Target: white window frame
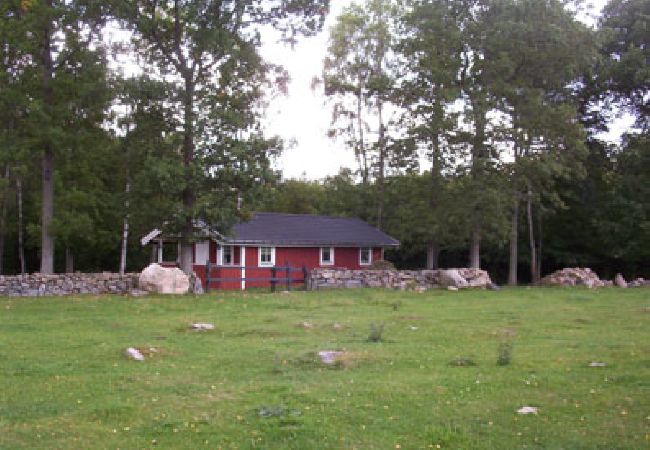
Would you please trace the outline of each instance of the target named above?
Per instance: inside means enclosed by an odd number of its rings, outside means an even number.
[[[224,266],[234,266],[234,246],[232,245],[221,245],[219,251],[219,265]],[[231,262],[227,263],[224,260],[224,249],[228,246],[231,250]]]
[[[275,259],[276,251],[275,247],[265,246],[261,247],[258,247],[258,267],[271,267],[275,266]],[[262,249],[270,249],[271,251],[271,260],[270,262],[262,261]]]
[[[335,248],[333,247],[320,247],[319,250],[319,262],[321,266],[333,266],[335,263]],[[324,261],[323,258],[323,250],[325,249],[329,249],[330,253],[331,261]]]
[[[360,247],[359,250],[359,265],[362,266],[367,266],[372,265],[373,257],[373,251],[372,247]],[[368,252],[368,260],[367,262],[363,262],[362,257],[362,252],[365,250],[369,251]]]

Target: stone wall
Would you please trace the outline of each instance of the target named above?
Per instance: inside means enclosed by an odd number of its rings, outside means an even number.
[[[13,276],[0,276],[0,296],[58,296],[80,294],[127,294],[138,287],[138,274],[131,273],[123,275],[105,272],[92,274],[82,273],[59,274],[49,275],[33,274]]]
[[[395,270],[362,270],[328,269],[317,268],[311,271],[308,288],[312,290],[344,288],[380,287],[404,290],[411,289],[417,290],[443,288],[452,285],[456,287],[487,287],[493,284],[488,274],[485,270],[465,268],[456,269],[424,270],[413,271],[405,270],[401,271]],[[449,277],[444,276],[455,272],[465,280],[464,286],[449,282]]]

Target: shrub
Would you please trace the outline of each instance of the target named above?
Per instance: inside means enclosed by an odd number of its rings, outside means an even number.
[[[505,366],[510,364],[512,359],[512,344],[509,342],[501,342],[498,348],[497,363],[498,366]]]
[[[382,342],[383,340],[383,336],[384,326],[383,324],[379,324],[371,323],[370,327],[370,331],[367,340],[369,342],[375,342],[373,343]]]
[[[467,357],[458,357],[450,361],[449,365],[459,367],[466,367],[475,366],[477,365],[475,361],[471,358]]]
[[[370,265],[369,269],[374,270],[395,270],[395,267],[393,263],[382,259],[383,260],[377,260],[375,261]]]

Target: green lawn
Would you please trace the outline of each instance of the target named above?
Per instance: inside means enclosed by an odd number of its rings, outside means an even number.
[[[432,448],[650,448],[650,289],[585,290],[576,288],[414,293],[373,290],[277,293],[214,293],[198,297],[91,297],[30,299],[0,298],[0,448],[266,448],[401,449]],[[315,351],[337,349],[349,352],[343,363],[329,369],[315,360]],[[127,360],[122,353],[127,346],[153,347],[159,350],[143,363]],[[504,340],[512,343],[512,362],[507,366],[497,366],[498,347]],[[186,330],[191,321],[214,322],[216,331],[199,333]],[[383,342],[367,342],[371,324],[383,325]],[[515,410],[524,405],[540,408],[537,416],[518,416]],[[458,357],[472,360],[476,366],[458,367],[449,364]],[[602,369],[587,367],[593,361],[607,363]]]

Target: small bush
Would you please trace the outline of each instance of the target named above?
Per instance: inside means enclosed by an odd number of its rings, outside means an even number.
[[[475,361],[471,358],[467,357],[458,357],[450,361],[449,365],[459,367],[466,367],[475,366],[477,365]]]
[[[397,301],[391,303],[392,308],[394,311],[398,311],[401,307],[402,306],[402,302],[401,300],[397,300]]]
[[[371,323],[370,327],[370,331],[367,340],[369,342],[377,343],[383,341],[383,336],[384,326],[383,324],[379,324]]]
[[[509,342],[501,342],[498,348],[497,363],[498,366],[506,366],[510,364],[512,359],[512,344]]]
[[[375,270],[395,270],[395,267],[393,263],[385,260],[375,260],[368,269]]]

